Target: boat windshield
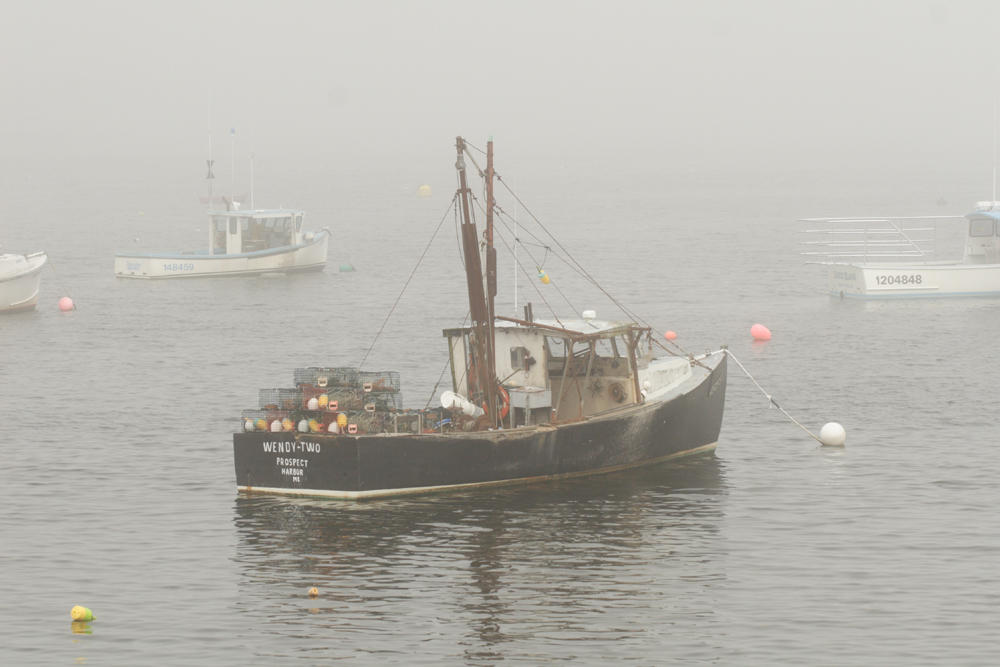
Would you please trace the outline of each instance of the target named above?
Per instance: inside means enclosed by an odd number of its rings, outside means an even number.
[[[986,237],[994,235],[994,223],[992,220],[984,219],[975,219],[970,220],[969,235],[972,237]]]

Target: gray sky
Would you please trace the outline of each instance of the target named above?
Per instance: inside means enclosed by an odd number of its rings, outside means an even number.
[[[0,141],[7,159],[48,155],[204,156],[209,123],[220,145],[232,126],[246,150],[304,160],[424,155],[459,133],[481,140],[491,133],[519,154],[634,151],[636,160],[710,165],[772,160],[804,165],[860,159],[869,164],[922,164],[976,160],[990,166],[992,100],[998,81],[993,41],[1000,3],[919,1],[743,2],[134,2],[15,2],[5,6],[0,42],[3,107]]]

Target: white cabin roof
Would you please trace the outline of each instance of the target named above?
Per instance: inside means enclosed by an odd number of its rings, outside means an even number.
[[[242,218],[252,218],[256,219],[261,218],[292,217],[299,215],[304,215],[304,210],[288,209],[254,209],[250,210],[213,210],[208,212],[212,216],[220,216]]]

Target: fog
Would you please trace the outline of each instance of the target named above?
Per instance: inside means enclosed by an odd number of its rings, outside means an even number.
[[[518,155],[600,155],[639,163],[731,167],[778,161],[806,167],[832,163],[930,168],[945,162],[989,170],[993,98],[998,76],[991,34],[1000,9],[992,2],[837,2],[692,3],[688,2],[411,2],[17,3],[6,7],[0,42],[4,65],[0,78],[5,103],[0,138],[5,161],[51,162],[66,157],[204,157],[209,128],[221,144],[234,127],[242,150],[291,162],[323,164],[334,158],[364,164],[424,157],[460,133],[481,141],[489,134]]]

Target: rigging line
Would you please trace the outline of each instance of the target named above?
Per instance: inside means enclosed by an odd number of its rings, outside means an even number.
[[[775,407],[786,417],[792,422],[798,426],[811,437],[822,444],[822,440],[797,421],[769,395],[731,351],[725,348],[725,353],[736,362],[739,367],[768,400],[770,405]]]
[[[531,284],[541,300],[549,310],[560,327],[565,327],[555,310],[544,296],[537,284],[535,284],[535,280],[521,262],[517,260],[516,265],[524,274],[529,284]],[[498,234],[505,248],[509,251],[512,250],[504,238],[502,234]]]
[[[519,260],[517,264],[539,296],[551,312],[554,319],[559,322],[559,326],[564,326],[558,314],[542,293],[540,288],[536,285],[534,280],[531,275]],[[494,232],[500,239],[507,251],[513,256],[514,254],[510,246],[502,233],[503,228],[510,232],[510,228],[500,219],[500,226],[494,228]],[[550,283],[564,300],[569,307],[571,312],[578,312],[576,308],[559,286],[550,279]],[[525,251],[534,263],[536,267],[541,268],[541,265],[526,247]],[[513,231],[510,235],[513,236]]]
[[[536,222],[556,243],[570,259],[570,261],[553,251],[552,254],[563,262],[572,270],[592,284],[608,297],[610,301],[636,322],[643,324],[651,329],[656,329],[652,325],[617,299],[599,284],[565,248],[541,223],[533,213],[527,208],[516,194],[504,182],[504,187],[524,207]],[[671,345],[675,346],[682,354],[690,356],[690,353],[674,341],[669,341]],[[550,246],[541,243],[537,236],[527,230],[547,251],[552,250]],[[668,353],[675,354],[660,341],[656,339],[657,344]],[[498,207],[502,219],[511,217],[507,213]],[[520,242],[522,247],[527,251],[524,242]],[[496,178],[502,182],[499,173]]]
[[[419,258],[411,271],[400,292],[385,318],[381,326],[376,334],[358,366],[358,368],[363,368],[364,364],[382,333],[385,327],[399,303],[417,270],[428,252],[438,232],[446,219],[454,201],[454,197],[437,225],[431,237]]]
[[[438,378],[424,407],[424,410],[428,409],[435,396],[445,373],[452,361],[452,352],[450,344],[448,358]],[[459,328],[464,328],[469,319],[471,313],[468,310]],[[463,374],[459,382],[465,379],[465,375],[466,371],[463,368]]]
[[[539,226],[580,270],[587,279],[617,305],[627,314],[633,317],[628,310],[600,285],[572,255],[562,244],[541,222],[519,197],[506,183],[498,173],[496,175],[497,180],[501,182],[510,195],[522,206],[529,215]]]
[[[573,313],[577,313],[581,312],[577,308],[568,298],[558,285],[556,281],[552,280],[550,276],[550,283],[562,297]],[[510,247],[504,239],[500,229],[495,229],[496,235],[501,237],[504,243],[505,248],[513,255]],[[540,270],[542,265],[538,263],[536,259],[532,256],[530,252],[526,250],[537,268]],[[553,309],[553,315],[558,321],[558,317]],[[533,286],[538,290],[540,289],[532,281]],[[527,270],[522,266],[522,270],[526,272]],[[545,305],[548,305],[547,301]]]

